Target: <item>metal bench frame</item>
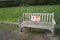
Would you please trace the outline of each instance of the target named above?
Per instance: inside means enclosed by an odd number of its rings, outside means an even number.
[[[33,23],[31,20],[31,16],[34,16],[32,15],[36,16],[40,16],[41,18],[41,19],[40,23],[42,23],[42,27],[38,26],[40,27],[37,27],[38,25],[35,27],[34,27],[31,25],[32,28],[35,28],[46,29],[50,30],[52,34],[52,37],[54,35],[54,31],[56,23],[54,19],[54,12],[50,13],[23,13],[22,17],[19,19],[18,18],[19,27],[19,29],[20,27],[22,32],[24,27],[29,27],[31,26],[27,24],[26,26],[24,23],[24,22],[27,23],[28,22],[32,22]],[[43,28],[44,23],[46,23],[48,24],[46,25],[48,27],[44,27]],[[52,25],[48,26],[47,25],[48,25],[50,23]],[[39,24],[39,25],[40,25],[41,24]]]

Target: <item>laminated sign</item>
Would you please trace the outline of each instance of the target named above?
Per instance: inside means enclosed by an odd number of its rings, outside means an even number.
[[[40,16],[31,16],[31,21],[33,21],[39,23],[40,21]]]

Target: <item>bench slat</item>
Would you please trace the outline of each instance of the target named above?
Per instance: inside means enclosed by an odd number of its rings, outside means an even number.
[[[47,23],[48,21],[48,14],[47,16]]]

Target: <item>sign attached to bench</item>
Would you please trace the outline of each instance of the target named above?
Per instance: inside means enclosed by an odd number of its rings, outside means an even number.
[[[31,16],[31,21],[33,21],[37,23],[41,22],[40,21],[40,16]]]

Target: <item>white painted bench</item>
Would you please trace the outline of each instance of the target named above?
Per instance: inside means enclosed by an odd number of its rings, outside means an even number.
[[[19,26],[21,29],[21,31],[24,31],[22,29],[25,27],[30,27],[34,28],[47,29],[51,31],[52,35],[54,35],[54,31],[56,22],[55,23],[54,16],[54,12],[50,13],[23,13],[23,15],[21,19],[18,19],[19,25]],[[40,16],[40,23],[36,23],[32,21],[31,20],[31,16]]]

